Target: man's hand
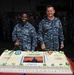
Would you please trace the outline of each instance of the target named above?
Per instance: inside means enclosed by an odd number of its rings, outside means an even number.
[[[13,45],[18,46],[19,46],[19,40],[16,40],[15,44]]]
[[[41,47],[42,51],[43,50],[46,48],[45,44],[42,44]]]
[[[60,49],[64,48],[64,44],[61,44],[61,45]]]

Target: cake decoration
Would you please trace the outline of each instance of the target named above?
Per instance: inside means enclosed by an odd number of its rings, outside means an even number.
[[[35,51],[34,52],[28,51],[23,51],[19,50],[15,51],[13,50],[9,51],[7,50],[3,52],[0,58],[0,72],[10,72],[25,73],[36,73],[51,74],[55,74],[53,73],[58,74],[72,74],[72,69],[71,71],[70,65],[63,51],[57,52],[59,51],[54,52],[56,51],[44,51],[46,52],[42,51],[43,52],[37,51],[39,52]]]

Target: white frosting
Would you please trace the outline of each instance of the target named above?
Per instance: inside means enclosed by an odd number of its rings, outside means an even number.
[[[0,65],[2,68],[2,70],[4,66],[9,67],[9,66],[12,67],[8,69],[10,69],[13,68],[13,65],[15,69],[15,65],[16,66],[17,73],[18,72],[19,72],[17,69],[20,69],[22,73],[23,72],[23,71],[25,72],[27,72],[25,69],[25,71],[24,70],[22,71],[21,69],[20,66],[24,66],[21,68],[26,67],[26,69],[31,68],[30,70],[33,70],[30,72],[35,71],[36,74],[39,69],[40,72],[40,70],[44,72],[44,73],[48,73],[51,71],[50,73],[55,73],[53,72],[52,71],[54,71],[58,73],[72,73],[69,65],[70,64],[66,65],[66,63],[69,63],[66,57],[63,52],[54,52],[50,55],[46,52],[33,52],[33,53],[29,51],[28,52],[22,51],[21,52],[21,53],[17,51],[17,54],[16,51],[6,51],[8,52],[3,52],[0,58]],[[34,63],[36,62],[23,62],[24,58],[25,57],[42,57],[43,61],[44,62],[37,63],[39,62]],[[67,72],[64,71],[68,70],[67,71]],[[48,71],[48,72],[45,72],[47,71]],[[19,53],[21,54],[18,54]]]

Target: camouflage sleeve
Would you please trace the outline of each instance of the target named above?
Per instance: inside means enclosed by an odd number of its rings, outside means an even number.
[[[16,30],[17,26],[15,26],[12,33],[12,39],[14,43],[17,39],[17,37]]]
[[[34,26],[31,30],[31,35],[32,45],[31,43],[32,46],[31,47],[33,52],[35,49],[36,46],[37,48],[37,34],[35,29]]]
[[[60,22],[59,29],[59,35],[60,43],[63,44],[64,44],[64,38],[62,25],[60,20],[59,24]]]
[[[43,29],[42,25],[43,25],[41,21],[39,24],[38,36],[38,39],[40,43],[40,44],[44,44],[43,37]]]

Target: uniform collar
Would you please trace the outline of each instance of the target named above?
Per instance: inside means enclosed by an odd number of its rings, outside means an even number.
[[[25,27],[28,26],[28,22],[27,22],[22,26],[22,23],[19,24],[19,27]]]
[[[58,19],[56,18],[55,16],[53,20],[49,20],[46,16],[45,20],[50,21],[54,21]]]

